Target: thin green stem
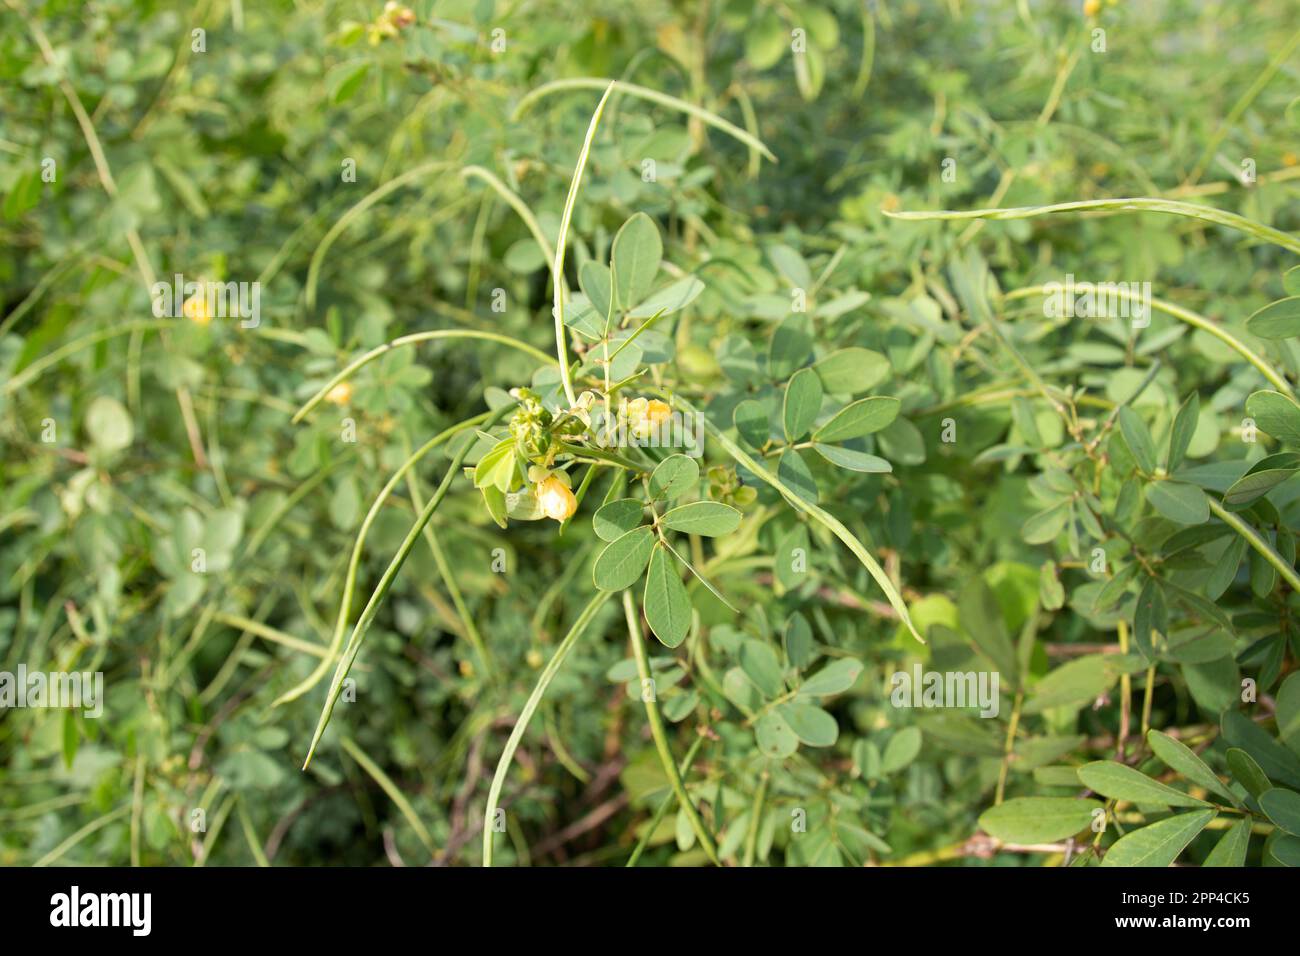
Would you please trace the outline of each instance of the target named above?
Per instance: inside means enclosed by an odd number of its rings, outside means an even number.
[[[755,794],[749,818],[743,860],[743,867],[752,867],[755,859],[761,819],[770,778],[769,772],[765,769],[760,776],[760,782]]]
[[[514,755],[532,717],[554,677],[588,624],[614,592],[599,591],[583,609],[543,670],[533,691],[521,711],[496,767],[485,808],[483,827],[483,866],[492,867],[493,850],[494,820],[502,788]]]
[[[491,413],[485,412],[458,423],[433,437],[407,458],[385,485],[370,507],[359,529],[346,572],[343,593],[333,635],[326,654],[314,670],[302,681],[273,701],[272,708],[296,699],[315,687],[334,663],[345,636],[365,541],[384,504],[409,470],[434,448],[467,429],[477,426],[486,420]]]
[[[611,89],[683,112],[759,151],[772,162],[778,162],[775,156],[761,140],[714,113],[681,99],[641,86],[621,81],[610,81],[598,78],[570,78],[550,82],[532,91],[521,100],[514,111],[514,118],[518,119],[534,102],[550,94],[575,89]]]
[[[837,519],[824,510],[800,497],[782,481],[763,467],[689,403],[679,395],[674,397],[662,390],[655,390],[664,398],[673,400],[687,412],[699,416],[708,434],[716,440],[728,454],[760,479],[781,493],[790,506],[822,524],[846,545],[872,576],[903,623],[916,640],[925,644],[923,636],[916,630],[902,596],[884,570],[866,549],[862,542]]]
[[[1285,378],[1247,345],[1228,330],[1207,318],[1166,300],[1150,298],[1149,304],[1152,309],[1171,316],[1218,339],[1240,355],[1280,391],[1294,399],[1295,393]],[[1004,300],[1016,300],[1035,296],[1052,294],[1053,290],[1045,284],[1016,289],[1003,295]],[[1142,300],[1143,296],[1134,294],[1122,287],[1107,288],[1108,295],[1113,291],[1117,298],[1127,301]]]
[[[557,356],[563,387],[570,407],[576,404],[576,396],[572,384],[565,339],[564,312],[568,291],[563,276],[567,240],[573,212],[592,145],[605,105],[615,85],[612,81],[606,88],[591,118],[583,145],[579,154],[562,214],[552,267],[554,299],[553,313]]]
[[[429,832],[406,797],[389,776],[349,737],[345,736],[339,739],[341,746],[376,782],[397,807],[431,856],[436,856],[437,849]]]
[[[506,335],[487,331],[460,329],[443,329],[407,334],[371,350],[354,360],[319,389],[292,417],[291,422],[297,424],[318,405],[335,386],[349,378],[361,368],[393,350],[401,347],[439,339],[476,339],[489,341],[517,349],[544,363],[555,364],[555,359],[531,345]]]
[[[1242,95],[1208,141],[1201,156],[1184,184],[1191,185],[1197,182],[1213,158],[1215,151],[1226,137],[1230,127],[1238,121],[1249,106],[1300,44],[1300,31],[1297,31],[1269,62],[1261,73]]]
[[[650,688],[650,695],[642,694],[652,737],[662,765],[682,809],[686,814],[692,829],[696,835],[707,858],[716,865],[720,865],[716,845],[688,795],[671,752],[655,695],[638,612],[630,590],[624,589],[623,594],[623,605],[640,681],[643,688]]]
[[[305,288],[305,302],[309,312],[315,310],[317,286],[323,260],[329,249],[343,232],[368,209],[399,188],[431,172],[444,171],[451,166],[451,162],[439,160],[415,167],[374,189],[343,214],[324,236],[310,259]]]
[[[990,208],[959,211],[950,210],[936,211],[915,210],[909,211],[881,211],[889,218],[906,221],[988,220],[1016,220],[1063,212],[1099,211],[1104,212],[1145,212],[1175,215],[1226,226],[1300,254],[1300,238],[1233,213],[1207,206],[1151,197],[1137,197],[1078,201],[1029,207]]]
[[[493,681],[496,677],[496,670],[487,647],[466,604],[443,549],[430,525],[426,525],[423,530],[424,537],[459,618],[466,637],[478,658],[486,678]],[[417,510],[422,509],[424,502],[414,472],[408,471],[406,478],[412,503]]]
[[[1249,545],[1271,564],[1295,591],[1300,592],[1300,577],[1292,566],[1285,561],[1254,528],[1235,514],[1226,510],[1212,495],[1206,495],[1212,512],[1246,540]]]
[[[337,664],[328,694],[303,766],[307,768],[328,723],[345,679],[360,649],[367,631],[395,578],[409,556],[423,528],[448,492],[453,480],[459,471],[474,442],[466,442],[454,457],[442,481],[417,518],[377,585],[357,622]],[[490,427],[513,406],[504,406],[491,413],[483,424]]]
[[[625,867],[635,867],[669,809],[676,800],[676,795],[671,791],[664,795],[627,862]],[[680,777],[686,775],[705,740],[704,736],[697,736],[679,765],[678,770]]]

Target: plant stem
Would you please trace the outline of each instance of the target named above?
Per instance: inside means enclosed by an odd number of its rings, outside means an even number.
[[[916,629],[900,593],[878,562],[873,558],[859,539],[855,536],[836,518],[816,505],[807,502],[745,452],[679,394],[675,398],[661,389],[655,389],[663,398],[675,400],[685,410],[700,417],[707,432],[740,464],[782,494],[791,507],[807,515],[822,524],[844,543],[869,572],[914,638],[924,645],[925,640]]]
[[[642,694],[652,737],[662,765],[682,809],[686,813],[691,826],[709,860],[716,865],[720,865],[715,844],[686,791],[670,749],[653,690],[653,686],[638,612],[630,590],[624,589],[623,594],[623,605],[638,672],[643,689],[649,686],[651,690],[650,697]]]
[[[685,113],[729,135],[750,147],[759,151],[772,162],[777,161],[775,156],[762,141],[719,116],[686,101],[645,87],[621,81],[609,81],[598,78],[570,78],[550,82],[532,91],[521,100],[515,109],[513,116],[516,120],[537,100],[551,93],[574,89],[614,89],[621,93],[644,99]]]
[[[517,720],[496,767],[485,808],[483,827],[483,866],[492,867],[494,829],[493,825],[501,790],[512,760],[529,722],[551,682],[579,637],[596,613],[614,593],[607,591],[598,591],[584,608],[544,669]]]
[[[973,219],[1002,220],[1025,219],[1051,213],[1096,211],[1107,212],[1149,212],[1182,216],[1232,228],[1295,253],[1300,253],[1300,237],[1254,221],[1240,215],[1208,206],[1150,197],[1134,197],[1077,201],[1038,206],[995,208],[955,211],[950,210],[934,211],[921,210],[897,211],[882,210],[887,217],[900,220],[918,221],[933,220],[969,220]]]
[[[479,661],[486,678],[495,681],[497,676],[493,660],[468,608],[442,547],[431,526],[426,524],[423,530],[423,535],[433,557],[440,576],[447,590],[460,621],[466,637]],[[424,504],[418,481],[413,471],[408,471],[406,477],[408,488],[412,503],[417,510],[422,509]]]
[[[664,817],[675,799],[675,794],[671,792],[664,796],[625,866],[630,867],[635,866]],[[688,771],[705,740],[704,736],[697,736],[679,766],[679,774],[684,776]]]
[[[389,564],[361,614],[336,667],[324,707],[318,721],[303,768],[307,768],[328,723],[344,679],[357,655],[366,633],[395,578],[409,556],[422,530],[447,494],[454,479],[474,442],[466,442],[454,457],[442,481],[412,526],[397,553]],[[513,406],[504,406],[492,412],[483,423],[489,428]]]
[[[769,773],[765,768],[760,776],[760,782],[755,794],[750,813],[743,860],[743,867],[752,867],[755,858],[761,818],[769,782]]]
[[[353,361],[325,384],[292,416],[291,423],[298,423],[319,404],[334,387],[352,376],[356,371],[385,354],[397,348],[433,340],[461,338],[485,340],[515,348],[545,363],[554,364],[554,358],[526,343],[500,333],[463,329],[443,329],[409,334],[372,349]]]
[[[1246,540],[1248,544],[1270,563],[1294,590],[1300,591],[1300,576],[1269,544],[1256,530],[1237,515],[1228,511],[1211,495],[1206,495],[1212,512],[1231,527]]]
[[[570,406],[576,405],[576,397],[572,383],[565,338],[564,311],[568,291],[564,276],[564,265],[567,239],[573,211],[596,131],[605,106],[615,84],[611,81],[606,88],[591,118],[583,145],[580,151],[561,218],[552,269],[554,299],[553,314],[557,357],[565,395]]]
[[[1004,745],[1004,753],[1001,763],[995,796],[995,806],[1001,804],[1004,798],[1005,786],[1007,779],[1020,717],[1024,694],[1023,690],[1017,690],[1014,700]]]
[[[421,842],[433,857],[437,855],[437,849],[427,829],[406,797],[392,780],[350,737],[345,736],[339,741],[342,747],[379,785],[394,803],[416,833]]]
[[[1216,338],[1235,351],[1254,367],[1275,387],[1289,397],[1295,398],[1295,394],[1289,383],[1260,356],[1228,330],[1207,318],[1173,303],[1152,297],[1148,303],[1152,309],[1169,315]],[[1047,295],[1050,291],[1046,285],[1039,285],[1014,290],[1003,295],[1004,300],[1013,300],[1040,295]],[[1125,289],[1116,287],[1114,291],[1118,298],[1128,301],[1142,298]]]

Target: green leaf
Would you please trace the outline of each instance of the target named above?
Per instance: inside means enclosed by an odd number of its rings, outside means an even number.
[[[1229,770],[1234,780],[1239,783],[1253,796],[1258,799],[1261,794],[1272,788],[1272,784],[1259,765],[1244,749],[1231,747],[1224,753]]]
[[[1300,295],[1300,266],[1292,266],[1283,275],[1283,289],[1290,295]],[[1294,115],[1300,115],[1300,97],[1296,97],[1287,109]]]
[[[639,526],[644,518],[644,503],[635,499],[627,498],[609,502],[596,511],[593,517],[593,528],[598,537],[607,542],[611,542]]]
[[[1016,654],[1006,627],[1001,606],[992,591],[981,575],[973,575],[962,586],[958,595],[958,609],[961,628],[978,649],[993,663],[1004,679],[1014,687],[1019,685]]]
[[[795,753],[798,748],[798,738],[783,717],[774,710],[761,715],[755,723],[755,735],[760,751],[769,758],[782,759]]]
[[[683,564],[700,583],[722,604],[737,614],[740,613],[711,582],[686,559],[667,542],[662,542],[679,562]]]
[[[814,442],[812,448],[831,464],[861,473],[892,473],[891,463],[877,456],[847,448]]]
[[[739,655],[739,663],[744,673],[761,693],[768,698],[775,698],[784,692],[784,683],[781,666],[775,651],[768,643],[751,638],[743,641],[740,646]]]
[[[1216,810],[1208,809],[1176,815],[1128,833],[1111,846],[1103,859],[1102,867],[1169,867],[1182,851],[1216,815]]]
[[[1180,524],[1201,524],[1208,520],[1210,512],[1208,501],[1203,491],[1193,484],[1169,480],[1163,480],[1150,483],[1146,489],[1146,498],[1153,508],[1165,517]]]
[[[609,321],[613,314],[613,301],[612,276],[608,267],[594,260],[588,260],[579,268],[578,275],[580,288],[587,297],[591,306],[599,320],[599,330],[602,334],[608,327]],[[572,325],[569,321],[566,314],[566,325]]]
[[[855,395],[879,385],[893,373],[887,356],[878,352],[858,346],[835,351],[812,366],[820,378],[826,392],[833,395]]]
[[[812,369],[805,368],[796,372],[790,380],[785,393],[783,408],[783,421],[785,437],[790,442],[798,441],[808,432],[820,410],[823,396],[823,389],[821,381]]]
[[[1063,501],[1036,513],[1026,520],[1021,529],[1021,536],[1028,544],[1045,544],[1054,540],[1064,529],[1069,516],[1069,501]]]
[[[1223,505],[1230,510],[1240,510],[1267,494],[1280,484],[1300,472],[1300,453],[1284,452],[1267,456],[1254,463],[1244,475],[1229,486],[1223,497]]]
[[[850,689],[856,681],[863,669],[861,662],[853,658],[838,658],[825,666],[820,670],[806,679],[799,688],[799,695],[807,697],[819,697],[830,696],[842,693]]]
[[[1199,419],[1199,395],[1193,391],[1179,409],[1171,429],[1166,468],[1167,472],[1171,473],[1181,466],[1196,430]]]
[[[1264,390],[1253,393],[1246,399],[1246,412],[1265,433],[1281,441],[1295,443],[1300,443],[1300,407],[1294,401],[1275,391]]]
[[[646,567],[654,548],[655,536],[649,525],[627,532],[606,546],[596,559],[593,568],[593,580],[596,587],[602,590],[612,591],[624,589],[635,584]]]
[[[1282,339],[1300,335],[1300,295],[1294,295],[1268,304],[1251,315],[1246,321],[1247,332],[1266,339]]]
[[[821,442],[834,443],[864,436],[884,429],[897,418],[901,404],[897,398],[876,396],[854,402],[840,411],[814,433],[814,439]]]
[[[838,726],[833,716],[816,705],[804,701],[794,700],[779,705],[776,709],[802,743],[815,747],[825,747],[832,746],[838,738]]]
[[[1180,741],[1160,731],[1152,729],[1148,733],[1148,740],[1155,756],[1172,769],[1191,782],[1221,796],[1234,804],[1238,803],[1237,799],[1212,770],[1198,755]]]
[[[1021,797],[1008,800],[985,811],[979,818],[979,826],[991,836],[1006,843],[1033,844],[1058,841],[1090,827],[1095,811],[1102,806],[1098,801],[1087,799],[1043,797]]]
[[[771,378],[778,381],[789,378],[794,372],[805,364],[812,351],[813,339],[811,321],[806,314],[797,313],[789,316],[779,324],[774,333],[769,347],[768,362],[768,373]]]
[[[360,88],[370,66],[370,59],[359,58],[346,61],[331,68],[326,77],[326,87],[329,92],[331,104],[340,104],[351,98]]]
[[[656,547],[650,559],[646,580],[644,596],[644,607],[646,619],[657,638],[667,647],[674,648],[680,645],[689,632],[691,620],[691,605],[676,564],[663,547]]]
[[[110,453],[122,450],[130,446],[134,436],[133,420],[129,412],[123,404],[112,397],[100,396],[90,402],[86,410],[84,423],[87,436],[92,444],[100,451]]]
[[[1260,806],[1271,821],[1279,827],[1294,835],[1300,836],[1300,793],[1280,788],[1272,788],[1262,793],[1258,798]]]
[[[783,588],[787,590],[797,588],[806,578],[809,562],[810,537],[806,524],[800,523],[779,540],[774,557],[774,573]]]
[[[637,212],[626,221],[615,237],[611,251],[611,268],[617,308],[626,310],[642,302],[652,287],[660,266],[663,249],[658,227],[644,212]]]
[[[1282,683],[1275,696],[1275,708],[1279,740],[1295,754],[1300,755],[1300,670],[1289,675]]]
[[[673,500],[695,487],[699,478],[699,467],[694,458],[680,454],[675,454],[666,458],[656,466],[649,479],[649,490],[652,498],[656,500]]]
[[[819,495],[817,485],[809,468],[798,451],[788,448],[782,452],[778,462],[777,477],[789,490],[809,504],[816,505]]]
[[[875,436],[882,455],[896,464],[905,465],[919,465],[924,463],[927,455],[924,437],[917,426],[907,419],[899,417],[893,421]]]
[[[494,522],[503,529],[508,526],[505,496],[494,484],[487,484],[480,487],[486,509]]]
[[[810,625],[807,620],[801,613],[796,611],[789,618],[784,629],[783,640],[787,659],[792,666],[798,669],[805,667],[815,658],[815,646]]]
[[[1124,440],[1140,470],[1147,474],[1154,473],[1156,466],[1156,456],[1155,447],[1150,433],[1145,423],[1130,406],[1123,406],[1120,411],[1118,419]]]
[[[1251,720],[1237,711],[1229,710],[1224,712],[1221,721],[1223,737],[1230,746],[1241,748],[1250,754],[1271,780],[1280,782],[1294,788],[1300,788],[1300,758],[1285,747]]]
[[[1079,778],[1086,787],[1103,796],[1143,804],[1154,804],[1183,807],[1205,807],[1207,803],[1156,781],[1135,769],[1113,761],[1101,760],[1086,764],[1077,770]]]
[[[920,728],[910,726],[898,730],[887,743],[881,760],[881,772],[885,775],[896,773],[908,766],[919,754],[924,739]]]
[[[514,439],[508,438],[502,440],[484,455],[475,466],[474,475],[474,483],[477,488],[493,486],[503,493],[509,491],[516,471],[515,444]]]
[[[679,532],[714,537],[730,533],[738,527],[742,517],[742,512],[732,506],[712,501],[698,501],[674,508],[663,514],[660,521],[663,526]]]
[[[1288,867],[1300,867],[1300,838],[1284,834],[1277,836],[1269,845],[1272,856],[1279,862]]]
[[[789,37],[783,20],[774,10],[758,9],[749,23],[745,35],[745,54],[754,70],[762,71],[776,64],[786,52]]]
[[[696,299],[705,289],[705,284],[694,276],[686,276],[657,291],[628,311],[629,317],[635,319],[649,318],[659,313],[670,314],[684,308]]]
[[[765,404],[753,399],[746,399],[738,404],[733,413],[733,422],[741,438],[753,448],[761,448],[770,438],[771,426],[769,410]]]
[[[1251,832],[1251,819],[1243,818],[1232,825],[1223,835],[1201,865],[1206,868],[1235,868],[1244,866],[1247,854]]]
[[[1049,672],[1034,685],[1024,706],[1025,713],[1038,713],[1049,708],[1069,706],[1079,707],[1092,702],[1111,687],[1117,678],[1103,655],[1095,654],[1084,656],[1060,666]]]

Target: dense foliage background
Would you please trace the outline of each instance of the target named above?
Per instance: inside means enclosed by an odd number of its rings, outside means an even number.
[[[18,708],[0,718],[0,863],[477,865],[491,772],[544,665],[591,596],[603,473],[571,523],[493,521],[472,483],[459,475],[384,600],[310,769],[301,771],[329,682],[302,683],[326,665],[354,544],[371,503],[415,447],[533,382],[545,362],[490,338],[447,337],[392,350],[295,423],[293,413],[356,356],[405,334],[445,328],[508,336],[554,356],[548,258],[507,194],[514,193],[553,244],[591,114],[609,78],[683,99],[707,115],[616,90],[597,129],[569,235],[568,284],[636,212],[649,214],[663,238],[663,282],[695,275],[704,290],[643,338],[644,384],[688,401],[834,516],[879,559],[929,643],[918,644],[854,554],[710,439],[699,493],[742,508],[739,530],[681,545],[734,609],[687,577],[695,618],[676,650],[651,641],[651,665],[674,761],[725,864],[1091,864],[1124,833],[1147,833],[1111,862],[1300,863],[1300,647],[1294,565],[1299,456],[1272,458],[1243,489],[1247,469],[1300,443],[1294,308],[1266,328],[1248,317],[1297,289],[1300,186],[1297,2],[919,2],[411,2],[410,13],[365,2],[6,2],[0,12],[0,657],[6,669],[103,671],[105,713]],[[614,865],[704,865],[710,855],[675,802],[649,727],[622,608],[604,603],[547,690],[505,780],[496,863]],[[1291,235],[1292,248],[1253,230],[1181,215],[1106,209],[995,222],[894,220],[889,211],[1025,206],[1110,197],[1164,198],[1225,210]],[[449,441],[422,459],[373,518],[348,619],[354,621],[459,446]],[[782,448],[788,389],[815,387],[817,423],[864,395],[898,398],[898,418],[828,454]],[[1045,316],[1041,284],[1079,280],[1148,283],[1163,309],[1149,323]],[[999,715],[895,707],[890,675],[923,669],[1000,673]],[[261,322],[153,315],[148,287],[174,276],[260,285]],[[779,162],[710,122],[716,115],[763,141]],[[781,707],[813,695],[833,726]]]

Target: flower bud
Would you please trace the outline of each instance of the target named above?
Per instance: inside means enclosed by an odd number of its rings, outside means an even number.
[[[536,485],[536,498],[544,514],[548,517],[559,522],[563,522],[573,515],[577,508],[577,502],[573,493],[561,479],[555,475],[550,475]]]

